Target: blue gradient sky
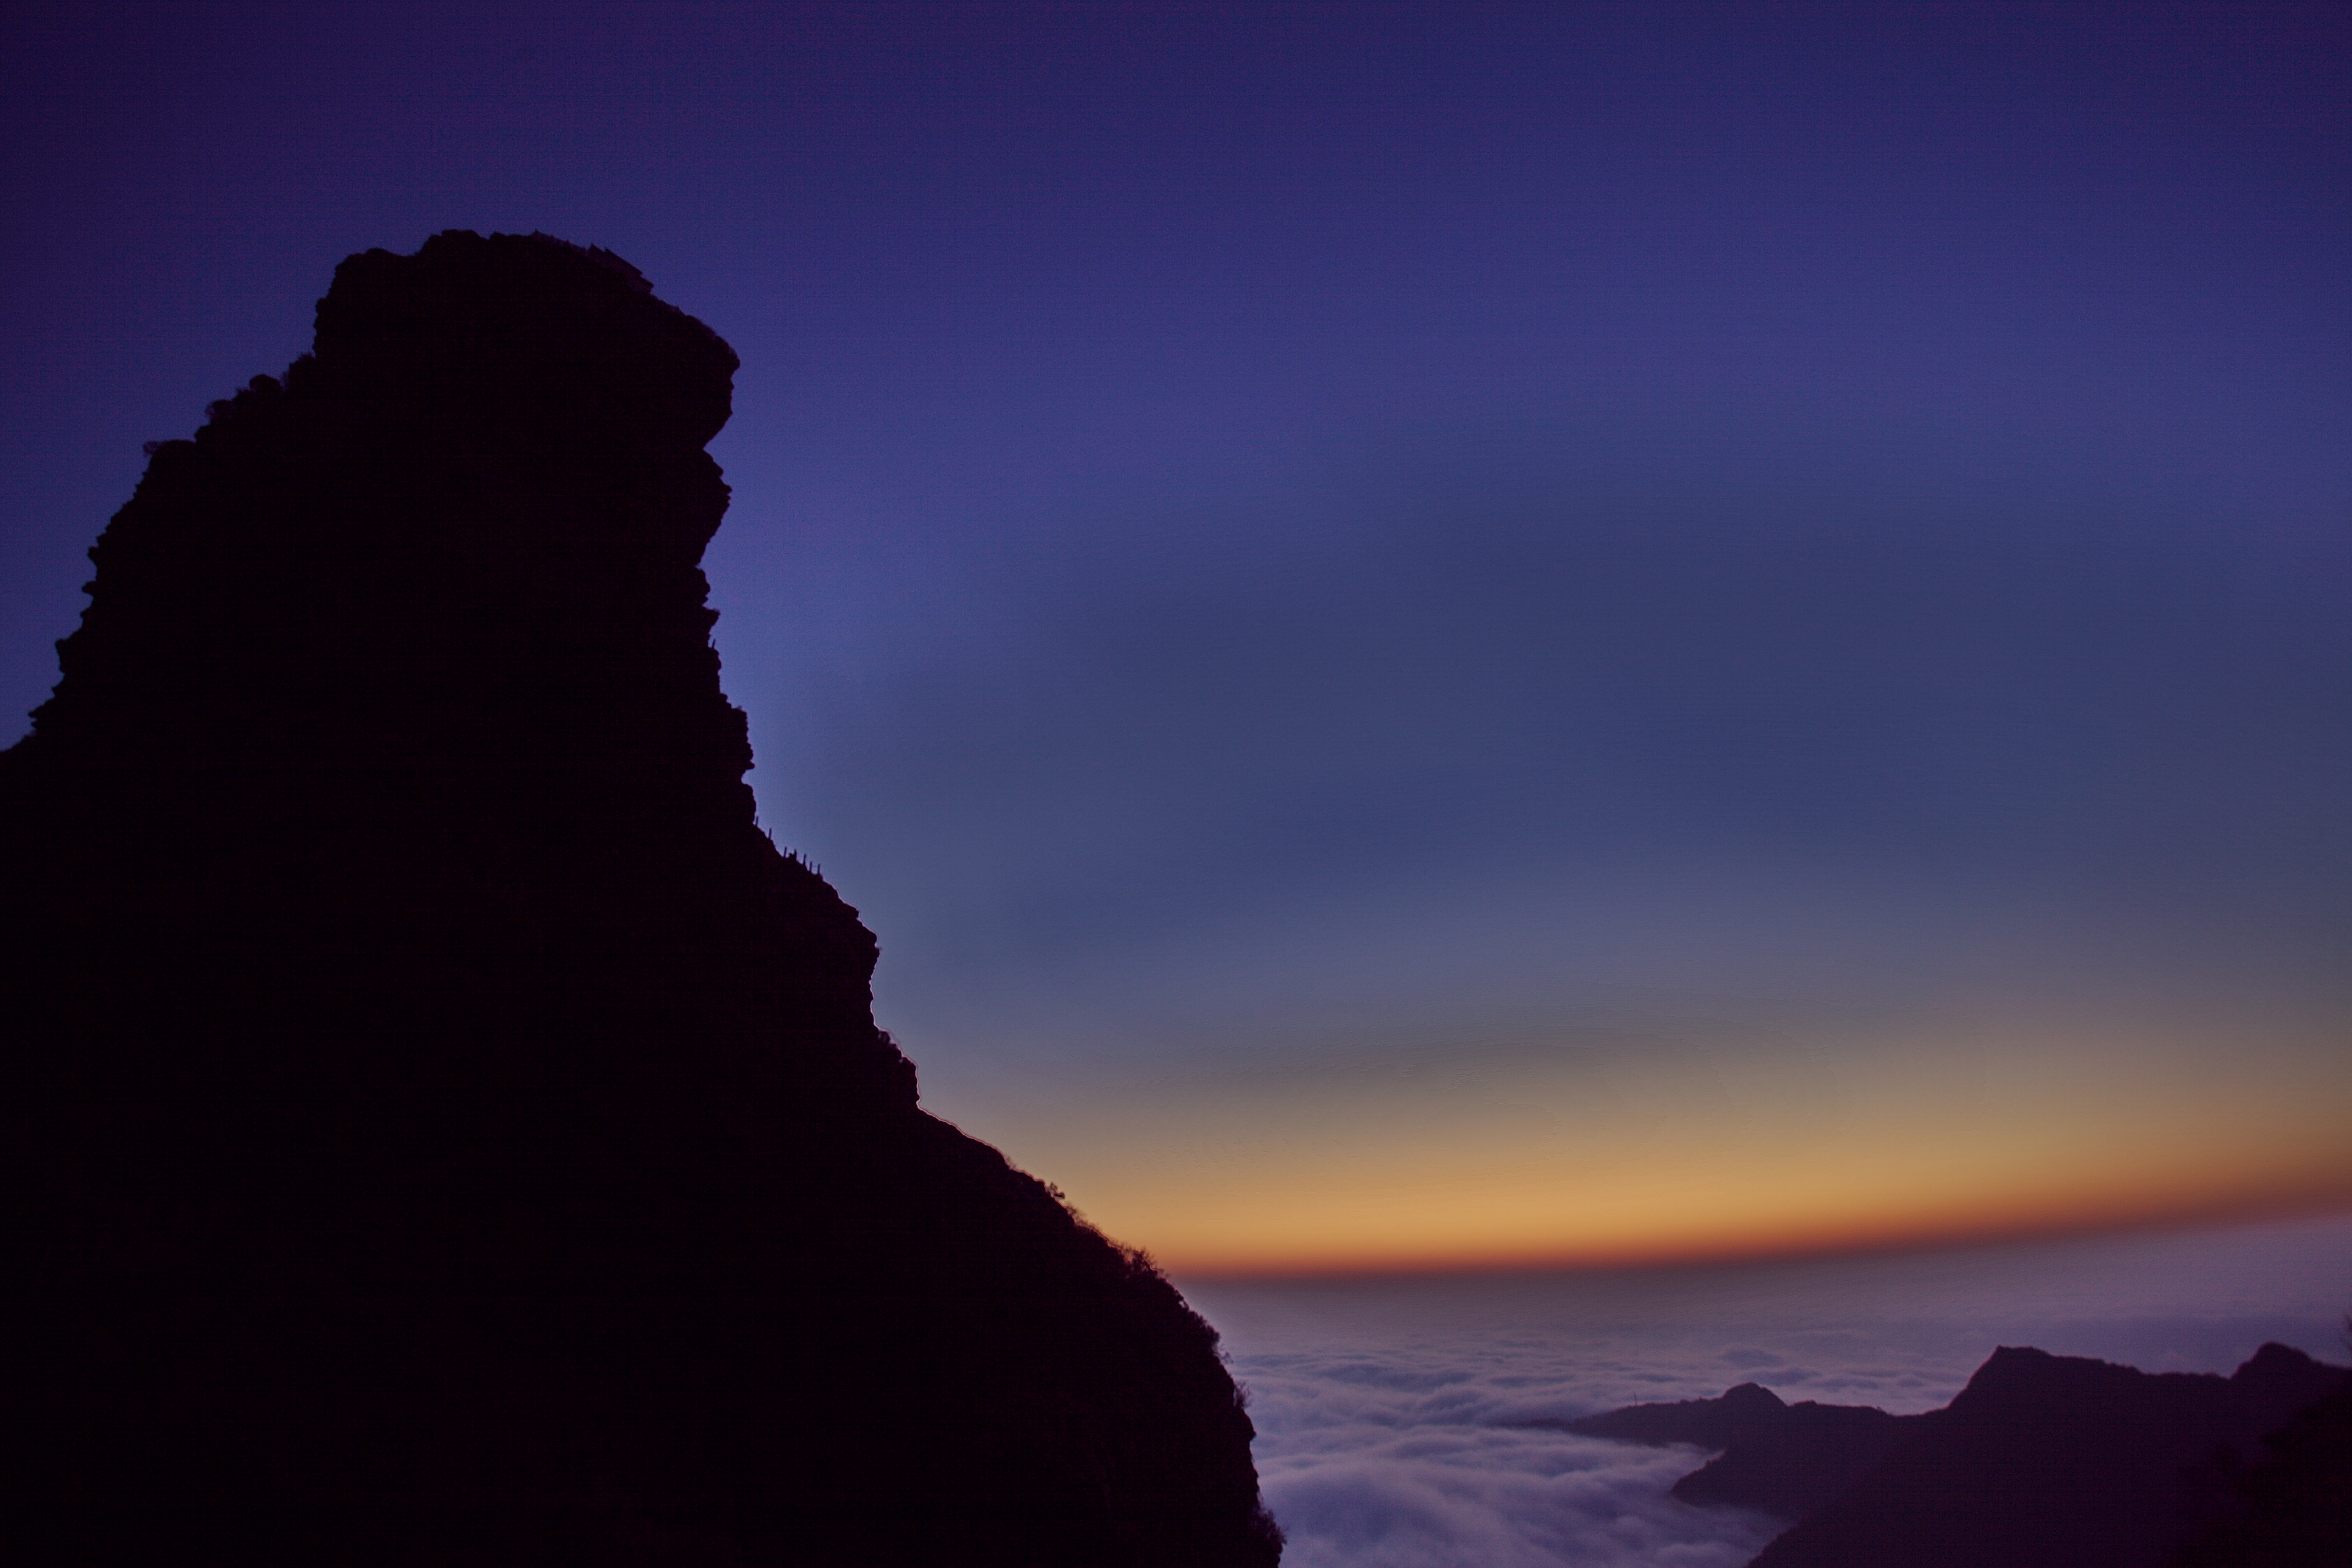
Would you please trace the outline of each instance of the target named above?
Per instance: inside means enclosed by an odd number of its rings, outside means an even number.
[[[297,354],[334,262],[448,227],[551,232],[619,250],[741,353],[735,421],[715,445],[737,499],[709,560],[729,691],[751,715],[765,823],[819,863],[883,939],[877,1009],[923,1068],[928,1104],[1059,1184],[1108,1229],[1195,1270],[1715,1254],[2352,1201],[2352,631],[2348,15],[2335,5],[1524,6],[35,5],[2,11],[0,710],[39,701],[88,572],[79,552],[137,479],[140,441],[188,434],[208,401]]]

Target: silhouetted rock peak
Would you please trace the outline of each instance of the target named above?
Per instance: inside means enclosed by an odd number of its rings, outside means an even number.
[[[2231,1381],[2259,1400],[2284,1401],[2297,1407],[2316,1400],[2343,1381],[2344,1370],[2320,1363],[2302,1351],[2273,1342],[2265,1343],[2231,1374]]]
[[[373,250],[343,262],[318,311],[317,346],[278,379],[263,375],[219,404],[193,442],[156,442],[142,490],[100,541],[99,593],[69,646],[64,684],[37,719],[37,732],[68,721],[78,706],[121,725],[171,715],[121,710],[115,677],[169,632],[205,631],[173,644],[167,657],[257,678],[304,655],[378,680],[419,675],[413,662],[493,655],[466,672],[486,681],[583,649],[618,652],[633,639],[682,628],[688,648],[708,646],[697,560],[725,510],[726,489],[702,447],[727,420],[736,356],[704,325],[651,297],[626,265],[551,239],[450,232],[407,258]],[[200,628],[154,612],[202,599],[213,618]]]
[[[373,250],[343,262],[319,309],[315,352],[216,405],[194,440],[154,443],[145,478],[95,546],[91,601],[31,734],[0,759],[0,935],[16,965],[0,1062],[21,1234],[5,1281],[28,1324],[8,1345],[13,1560],[381,1563],[1269,1564],[1280,1541],[1257,1502],[1248,1422],[1210,1331],[1147,1261],[1086,1228],[1040,1184],[917,1108],[913,1069],[870,1016],[875,939],[820,876],[776,849],[755,822],[744,719],[722,696],[699,558],[729,495],[705,445],[728,418],[734,353],[614,255],[551,238],[447,232],[408,257]]]
[[[60,644],[61,681],[0,773],[0,790],[40,838],[26,875],[54,900],[27,938],[72,963],[133,945],[207,953],[196,994],[219,994],[207,1071],[187,1083],[184,1125],[207,1105],[243,1123],[264,1082],[317,1119],[339,1103],[365,1145],[415,1065],[297,1045],[322,985],[393,984],[371,1017],[470,1038],[485,1090],[515,1071],[596,1078],[581,1047],[638,1058],[633,1100],[683,1072],[706,1101],[791,1087],[796,1112],[834,1118],[913,1106],[913,1069],[869,1021],[873,937],[819,879],[780,857],[756,826],[744,717],[722,696],[699,554],[725,512],[728,490],[704,445],[727,418],[735,356],[708,328],[652,297],[625,264],[552,239],[448,232],[408,258],[374,250],[343,262],[320,307],[317,351],[218,405],[194,441],[161,443],[140,486],[91,552],[98,571],[81,627]],[[535,1021],[488,1039],[477,1026],[492,1000]],[[674,1047],[682,1004],[711,1037],[690,1054]],[[257,945],[272,953],[280,979],[236,984]],[[99,1033],[126,1044],[146,1026],[130,1019]],[[224,1141],[272,1136],[240,1124]]]

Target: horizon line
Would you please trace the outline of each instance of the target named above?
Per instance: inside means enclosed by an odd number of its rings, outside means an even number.
[[[1962,1226],[1909,1234],[1880,1234],[1811,1242],[1761,1242],[1676,1251],[1529,1255],[1463,1258],[1378,1259],[1300,1265],[1190,1267],[1151,1259],[1163,1274],[1181,1284],[1370,1284],[1430,1279],[1692,1272],[1997,1249],[2115,1237],[2230,1229],[2263,1224],[2352,1218],[2352,1184],[2334,1184],[2305,1193],[2273,1194],[2268,1201],[2246,1198],[2136,1214],[2058,1219],[2038,1224]]]

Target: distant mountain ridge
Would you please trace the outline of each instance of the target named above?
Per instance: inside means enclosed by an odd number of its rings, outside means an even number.
[[[1945,1409],[1900,1417],[1872,1407],[1785,1404],[1759,1384],[1742,1384],[1717,1399],[1636,1405],[1579,1419],[1535,1423],[1589,1436],[1654,1444],[1688,1443],[1722,1451],[1672,1489],[1685,1502],[1748,1507],[1794,1521],[1750,1563],[1754,1568],[2162,1568],[2169,1562],[2342,1568],[2352,1557],[2341,1521],[2352,1483],[2342,1432],[2352,1373],[2271,1342],[2231,1374],[2147,1373],[2127,1366],[2021,1348],[1999,1348]],[[2284,1451],[2298,1467],[2265,1493],[2264,1438],[2303,1431]],[[2288,1540],[2287,1555],[2232,1555],[2230,1540]],[[2290,1522],[2263,1524],[2265,1508]],[[2319,1519],[2333,1500],[2335,1525]]]
[[[1892,1415],[1876,1407],[1829,1405],[1809,1401],[1790,1405],[1757,1384],[1738,1384],[1716,1400],[1637,1405],[1573,1421],[1545,1424],[1583,1435],[1652,1444],[1685,1443],[1723,1450],[1705,1467],[1677,1480],[1672,1495],[1692,1504],[1740,1506],[1794,1521],[1815,1511],[1858,1480],[1889,1451],[1906,1429],[1930,1417]]]

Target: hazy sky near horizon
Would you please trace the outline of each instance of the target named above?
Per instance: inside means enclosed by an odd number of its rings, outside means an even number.
[[[45,696],[96,532],[137,481],[141,441],[189,434],[209,401],[298,354],[335,262],[449,227],[551,232],[617,250],[740,352],[735,420],[716,442],[735,506],[709,558],[729,693],[751,713],[763,822],[820,865],[882,939],[877,1013],[921,1067],[927,1104],[1062,1186],[1104,1228],[1194,1272],[1723,1253],[2352,1202],[2352,245],[2351,15],[2333,5],[11,5],[0,10],[0,708],[20,714]]]

